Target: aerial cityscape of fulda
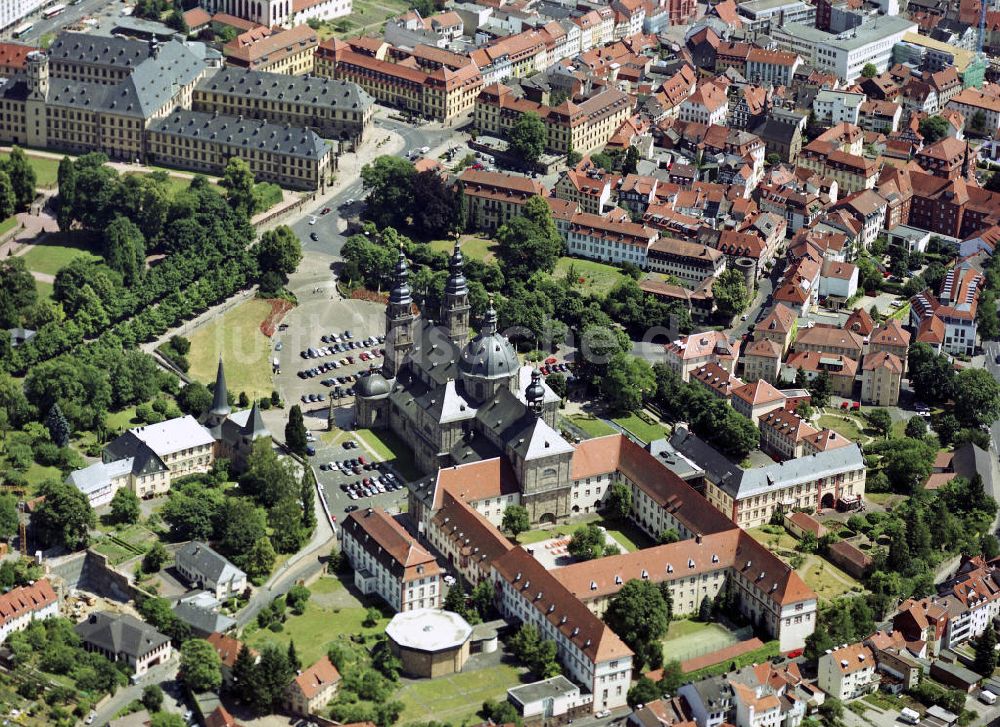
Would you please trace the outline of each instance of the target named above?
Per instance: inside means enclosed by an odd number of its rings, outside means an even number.
[[[0,727],[1000,727],[1000,0],[0,0]]]

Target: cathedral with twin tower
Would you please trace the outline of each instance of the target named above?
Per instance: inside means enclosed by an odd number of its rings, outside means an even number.
[[[471,314],[468,285],[463,270],[463,256],[457,245],[452,256],[440,318],[436,321],[416,309],[409,285],[407,260],[400,250],[386,311],[385,354],[381,371],[373,371],[356,383],[355,422],[358,428],[388,429],[412,447],[417,466],[424,474],[435,474],[439,469],[497,458],[501,460],[501,476],[512,479],[506,485],[516,488],[533,522],[564,520],[571,513],[571,464],[574,448],[555,428],[560,398],[546,385],[537,369],[521,365],[513,343],[498,331],[497,314],[491,302],[476,336],[470,338]]]

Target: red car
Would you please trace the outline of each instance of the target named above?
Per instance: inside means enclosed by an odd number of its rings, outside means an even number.
[[[855,411],[859,411],[861,407],[860,402],[853,402],[852,405],[852,410]]]
[[[551,372],[547,366],[542,366],[540,369],[541,374],[543,375],[547,375]]]
[[[325,215],[332,211],[330,207],[326,207],[324,208],[323,208],[320,214]]]
[[[358,462],[362,465],[366,464],[366,461],[364,457],[363,456],[359,456],[358,458]]]
[[[845,401],[844,403],[843,401],[840,407],[843,410],[847,410],[850,406],[850,402]]]

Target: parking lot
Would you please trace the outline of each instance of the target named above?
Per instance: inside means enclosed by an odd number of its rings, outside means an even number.
[[[301,366],[295,374],[305,382],[315,379],[322,386],[329,390],[328,394],[321,391],[300,394],[300,400],[303,405],[322,403],[328,398],[336,403],[353,398],[355,383],[371,369],[381,367],[381,359],[384,355],[384,335],[371,335],[363,339],[356,338],[350,328],[339,332],[321,335],[320,341],[322,345],[312,346],[300,350]]]

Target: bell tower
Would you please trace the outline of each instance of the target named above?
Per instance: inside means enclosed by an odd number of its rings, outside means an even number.
[[[401,246],[395,268],[395,276],[386,311],[386,329],[385,354],[383,366],[383,375],[388,379],[395,378],[406,356],[413,347],[413,331],[415,320],[412,296],[408,281],[408,266]]]
[[[450,260],[450,273],[446,283],[445,292],[441,316],[442,323],[449,330],[449,338],[456,344],[460,346],[468,341],[470,326],[470,310],[468,284],[463,272],[464,258],[457,242]]]

